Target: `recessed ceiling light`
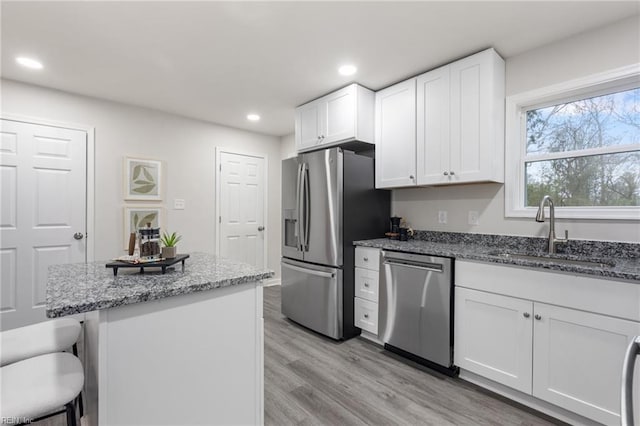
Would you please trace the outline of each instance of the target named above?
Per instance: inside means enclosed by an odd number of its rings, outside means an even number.
[[[26,57],[17,57],[16,60],[17,63],[25,67],[32,69],[42,69],[43,67],[42,63],[34,59]]]
[[[338,71],[341,75],[348,76],[352,75],[356,73],[357,69],[358,68],[353,65],[344,65],[339,67]]]
[[[260,120],[260,116],[256,114],[248,114],[247,117],[248,120],[253,121],[258,121]]]

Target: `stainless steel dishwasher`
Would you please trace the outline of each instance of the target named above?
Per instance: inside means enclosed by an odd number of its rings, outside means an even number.
[[[381,275],[379,302],[379,337],[384,343],[386,349],[438,370],[446,374],[455,375],[458,370],[453,364],[453,286],[452,259],[448,258],[388,251],[382,251],[383,271]]]

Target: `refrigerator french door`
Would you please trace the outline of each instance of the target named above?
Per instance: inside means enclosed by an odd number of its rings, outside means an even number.
[[[390,207],[389,191],[375,191],[373,158],[337,148],[307,153],[282,162],[282,282],[282,311],[285,316],[306,327],[335,339],[350,338],[360,333],[353,320],[354,264],[354,240],[372,238],[383,235],[387,227]]]
[[[342,237],[343,162],[342,152],[336,148],[303,155],[283,161],[283,189],[282,193],[284,222],[283,257],[324,265],[341,266],[343,262]]]

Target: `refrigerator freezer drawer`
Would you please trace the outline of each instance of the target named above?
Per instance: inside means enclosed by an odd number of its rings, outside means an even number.
[[[341,339],[343,327],[342,270],[338,268],[325,267],[287,259],[283,259],[281,263],[282,269],[282,312],[285,316],[298,323],[317,332],[335,339]]]

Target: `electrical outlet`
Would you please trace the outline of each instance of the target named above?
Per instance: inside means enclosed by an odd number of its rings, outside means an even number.
[[[439,211],[438,212],[438,222],[441,224],[447,224],[447,211],[441,211],[443,210]]]
[[[468,213],[468,224],[471,225],[475,226],[479,225],[479,212],[474,210],[470,210]]]
[[[183,199],[174,199],[174,209],[177,210],[184,210],[186,206],[185,200]]]

